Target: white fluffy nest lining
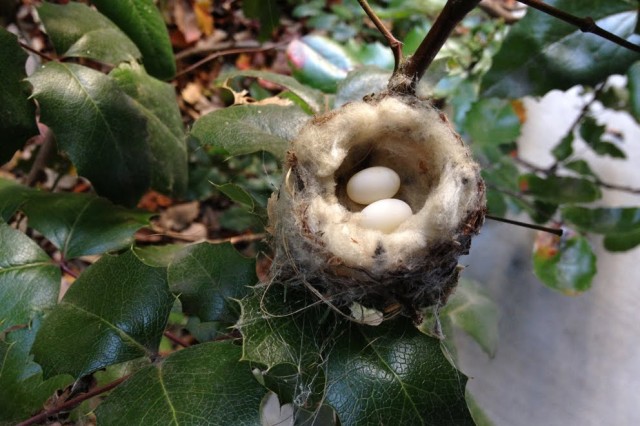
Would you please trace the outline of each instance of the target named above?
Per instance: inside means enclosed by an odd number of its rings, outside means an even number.
[[[286,177],[278,194],[273,195],[269,204],[270,225],[276,252],[272,273],[274,280],[291,284],[311,285],[333,304],[344,307],[354,302],[386,312],[402,310],[406,315],[415,316],[425,307],[444,304],[459,278],[458,256],[468,253],[472,236],[477,233],[485,217],[485,191],[479,168],[461,139],[452,129],[445,116],[429,103],[410,96],[383,95],[353,103],[315,118],[306,125],[293,143],[285,164]],[[370,166],[386,166],[396,171],[401,177],[400,191],[394,196],[408,203],[414,214],[390,234],[359,225],[361,207],[346,196],[346,183],[353,174]]]

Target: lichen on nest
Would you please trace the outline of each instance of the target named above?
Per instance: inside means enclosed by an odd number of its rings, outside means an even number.
[[[305,125],[291,146],[284,163],[285,179],[279,191],[269,201],[270,230],[275,250],[271,279],[291,286],[304,285],[323,297],[327,302],[344,311],[355,302],[365,307],[378,310],[389,316],[398,312],[417,319],[425,308],[443,305],[455,287],[461,268],[457,261],[460,255],[468,253],[472,238],[482,225],[486,208],[485,189],[479,167],[459,135],[453,130],[446,117],[429,102],[410,95],[383,93],[316,117]],[[383,166],[394,170],[400,177],[400,190],[394,197],[410,205],[413,214],[393,231],[388,233],[362,226],[362,206],[350,199],[346,191],[347,182],[356,173],[371,166]]]

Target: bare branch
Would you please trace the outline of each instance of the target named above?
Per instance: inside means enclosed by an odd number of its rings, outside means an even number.
[[[394,55],[394,72],[398,69],[399,65],[403,58],[402,51],[402,43],[397,39],[393,35],[385,26],[384,24],[372,9],[366,0],[358,0],[358,1],[362,8],[380,32],[386,39]]]

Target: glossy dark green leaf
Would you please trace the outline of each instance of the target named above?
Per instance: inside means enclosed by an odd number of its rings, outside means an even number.
[[[147,71],[155,77],[165,80],[172,78],[176,71],[176,66],[172,47],[164,20],[153,0],[120,0],[116,2],[109,0],[93,0],[92,2],[100,12],[111,19],[137,45],[142,54],[142,61]]]
[[[597,177],[589,165],[585,160],[575,160],[566,163],[562,166],[569,170],[571,170],[583,176],[592,177]]]
[[[133,242],[134,233],[143,226],[148,225],[151,214],[145,212],[130,210],[115,205],[105,199],[86,194],[56,193],[41,193],[33,193],[22,207],[22,211],[27,215],[29,226],[39,231],[60,250],[64,258],[68,259],[87,255],[98,254],[127,247]]]
[[[25,66],[27,55],[20,47],[15,36],[0,26],[0,82],[0,131],[2,135],[2,142],[0,142],[0,164],[9,161],[17,150],[24,146],[25,142],[31,137],[38,134],[35,118],[35,104],[28,98],[30,94],[30,86],[24,81],[26,77]]]
[[[353,62],[344,48],[332,40],[322,36],[310,35],[297,40],[293,40],[287,48],[287,54],[294,77],[305,84],[329,93],[335,92],[339,81],[345,78],[347,74],[353,67]]]
[[[634,248],[640,245],[640,228],[631,231],[623,233],[618,233],[606,234],[603,241],[603,244],[606,249],[613,252],[620,252],[629,250]]]
[[[391,73],[390,71],[385,70],[375,67],[361,67],[349,73],[346,78],[339,82],[337,87],[335,103],[336,108],[341,106],[349,102],[361,101],[364,96],[379,93],[386,89]]]
[[[29,352],[39,326],[39,320],[34,320],[32,324],[6,334],[0,341],[0,425],[14,425],[21,421],[26,419],[41,409],[48,398],[54,395],[55,391],[62,388],[71,383],[73,379],[69,376],[57,376],[43,382],[41,368],[30,359]]]
[[[421,333],[406,319],[396,319],[375,327],[352,324],[345,328],[329,355],[326,367],[327,375],[326,402],[335,409],[343,426],[392,424],[397,425],[416,425],[429,424],[443,426],[458,426],[474,424],[467,407],[465,396],[466,377],[454,368],[441,351],[440,342]]]
[[[109,73],[118,85],[133,101],[137,109],[143,113],[147,121],[148,141],[151,159],[152,181],[151,186],[160,192],[179,195],[183,194],[187,186],[187,154],[184,128],[179,108],[176,100],[175,89],[170,85],[148,75],[143,68],[136,64],[123,64]]]
[[[232,299],[240,299],[249,292],[249,287],[255,284],[257,280],[255,259],[246,258],[239,254],[230,243],[216,245],[208,243],[201,243],[186,247],[178,253],[168,268],[168,277],[170,289],[180,300],[185,314],[196,315],[202,322],[219,321],[231,323],[236,321],[238,308],[237,303]]]
[[[59,55],[70,57],[84,57],[110,64],[115,64],[140,58],[141,53],[131,39],[112,22],[103,15],[84,4],[71,2],[65,5],[60,5],[44,2],[38,8],[38,12],[46,31]]]
[[[241,187],[235,184],[231,183],[227,183],[222,185],[218,185],[214,184],[217,189],[228,197],[233,201],[240,204],[245,207],[250,211],[254,210],[256,206],[256,203],[253,197],[246,191]]]
[[[544,284],[553,289],[571,295],[585,291],[589,289],[593,278],[597,271],[596,258],[588,241],[584,237],[577,235],[561,239],[555,236],[545,235],[539,236],[534,247],[533,260],[535,274]]]
[[[493,59],[493,66],[485,76],[482,85],[482,91],[485,96],[496,96],[514,98],[530,95],[542,95],[552,89],[564,90],[578,84],[593,85],[606,79],[609,75],[626,72],[630,65],[639,59],[640,55],[601,38],[593,34],[583,33],[576,27],[560,21],[553,17],[536,10],[529,9],[525,17],[512,28],[498,53]],[[637,4],[628,0],[581,0],[548,0],[544,2],[580,17],[589,16],[601,27],[633,42],[638,43],[640,37],[633,34],[637,16]]]
[[[531,174],[521,175],[519,182],[522,189],[527,193],[533,195],[536,199],[544,202],[561,204],[572,203],[592,202],[598,199],[602,196],[601,191],[597,185],[591,181],[586,179],[571,177],[549,176],[544,178]]]
[[[623,233],[632,232],[640,230],[640,208],[632,207],[604,208],[589,208],[573,206],[567,206],[562,209],[562,214],[564,219],[572,223],[585,232],[591,232],[604,234],[615,233]]]
[[[230,78],[234,78],[239,76],[246,77],[253,77],[265,80],[279,85],[287,89],[296,95],[306,103],[313,112],[318,113],[325,109],[325,95],[318,90],[300,83],[300,82],[293,78],[288,76],[266,71],[252,70],[242,70],[223,74],[217,79],[223,81]]]
[[[167,268],[179,252],[185,249],[186,244],[169,244],[161,246],[160,245],[144,246],[133,246],[132,251],[140,261],[149,266]]]
[[[574,136],[573,132],[569,132],[552,150],[551,152],[557,161],[562,161],[566,159],[573,154],[573,146]]]
[[[45,378],[57,374],[68,373],[75,377],[84,376],[107,366],[145,356],[154,357],[174,301],[168,287],[165,269],[151,267],[144,264],[130,251],[118,256],[105,255],[82,274],[66,293],[64,298],[45,319],[37,336],[32,350],[36,360],[43,368]]]
[[[606,130],[606,126],[598,124],[593,117],[586,117],[580,125],[580,135],[589,147],[590,146],[598,155],[608,155],[614,158],[625,158],[626,156],[624,152],[620,150],[617,146],[610,142],[601,140]]]
[[[155,424],[176,425],[194,425],[205,424],[213,426],[241,425],[246,426],[261,426],[259,414],[260,403],[267,391],[254,378],[249,364],[240,361],[241,348],[232,342],[216,342],[199,344],[172,354],[161,363],[143,368],[109,394],[106,400],[100,404],[96,411],[98,423],[105,426],[137,425],[146,424],[151,421]]]
[[[203,116],[195,122],[191,130],[191,137],[199,144],[221,148],[231,155],[239,155],[265,150],[282,159],[291,142],[302,126],[310,117],[299,108],[294,106],[286,107],[271,105],[241,105],[230,107],[212,112]]]
[[[58,298],[61,277],[59,267],[55,265],[46,253],[34,242],[21,232],[14,229],[4,223],[0,223],[0,333],[13,325],[28,323],[35,314],[54,306]]]
[[[34,88],[34,97],[39,101],[41,112],[41,121],[53,129],[59,148],[67,153],[81,175],[87,177],[99,193],[116,202],[133,205],[151,185],[151,154],[148,142],[147,120],[134,101],[121,91],[114,81],[100,72],[76,64],[50,62],[29,78]]]
[[[447,304],[441,311],[441,316],[447,316],[455,326],[461,329],[471,336],[482,348],[489,355],[494,357],[498,343],[498,307],[481,285],[473,281],[463,279],[459,283],[453,296],[449,298]]]
[[[467,114],[464,129],[469,135],[473,144],[482,146],[489,145],[497,145],[514,141],[520,134],[520,121],[510,102],[504,100],[492,98],[486,98],[475,102]]]
[[[279,3],[275,0],[244,0],[242,3],[242,9],[246,17],[259,20],[260,26],[259,39],[264,41],[270,38],[274,29],[280,24],[280,8]]]
[[[8,221],[18,209],[34,191],[33,189],[24,186],[10,180],[0,178],[0,219],[3,221]]]
[[[629,93],[629,109],[636,121],[640,121],[640,62],[637,62],[631,66],[626,74],[627,78],[627,82]]]

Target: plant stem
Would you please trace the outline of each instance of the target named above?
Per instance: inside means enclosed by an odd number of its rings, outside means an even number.
[[[360,5],[379,31],[386,39],[394,55],[394,72],[397,70],[403,58],[402,49],[402,44],[386,27],[370,6],[366,0],[358,0]]]
[[[169,331],[166,331],[162,334],[174,343],[185,348],[190,347],[191,345],[183,339],[174,334]]]
[[[55,59],[45,54],[34,49],[28,45],[24,43],[19,41],[19,45],[24,49],[48,61],[55,61]]]
[[[55,148],[55,142],[53,132],[48,128],[46,128],[41,135],[42,140],[40,149],[26,178],[25,184],[28,186],[33,186],[37,181],[40,174],[44,169],[49,159],[53,155]]]
[[[199,61],[180,71],[175,75],[174,79],[189,73],[198,68],[206,63],[211,61],[219,57],[228,55],[246,53],[255,53],[262,52],[275,49],[280,46],[276,45],[269,45],[267,46],[256,47],[236,48],[232,48],[227,50],[219,51],[213,53],[207,56]]]
[[[68,400],[61,404],[40,413],[16,425],[17,426],[29,426],[41,423],[50,417],[64,411],[69,410],[74,408],[83,402],[93,397],[109,391],[116,387],[128,379],[131,375],[126,375],[104,386],[95,388],[72,399]]]
[[[640,46],[630,42],[598,26],[591,17],[580,18],[564,11],[551,6],[539,0],[517,0],[520,2],[547,14],[577,27],[583,32],[595,34],[620,46],[636,52],[640,52]]]
[[[545,232],[553,234],[561,237],[563,234],[563,229],[551,228],[539,225],[526,223],[518,221],[500,217],[494,216],[488,214],[484,216],[489,219],[523,227]]]

